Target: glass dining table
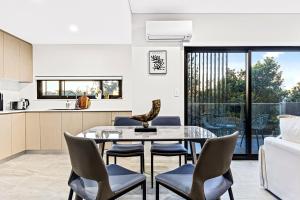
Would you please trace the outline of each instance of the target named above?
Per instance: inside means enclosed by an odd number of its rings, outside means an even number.
[[[203,145],[207,139],[217,137],[215,134],[208,130],[197,126],[157,126],[157,132],[135,132],[136,127],[132,126],[97,126],[84,131],[76,136],[78,137],[89,138],[94,140],[98,144],[103,156],[104,148],[104,144],[107,142],[137,141],[144,142],[151,141],[149,142],[160,141],[183,141],[187,142],[190,146],[192,158],[193,163],[196,163],[197,158],[195,146],[195,143],[199,143]]]

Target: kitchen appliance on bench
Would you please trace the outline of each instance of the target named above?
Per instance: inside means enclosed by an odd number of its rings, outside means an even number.
[[[29,106],[30,104],[28,99],[22,99],[19,101],[11,101],[10,104],[10,110],[26,110]]]
[[[0,111],[3,111],[3,93],[0,93]]]

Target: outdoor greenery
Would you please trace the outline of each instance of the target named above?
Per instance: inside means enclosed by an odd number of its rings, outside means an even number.
[[[300,81],[296,86],[290,90],[287,90],[283,88],[282,84],[284,80],[282,76],[282,71],[280,71],[281,67],[279,63],[272,57],[265,57],[263,61],[258,61],[252,68],[252,103],[278,103],[283,101],[292,102],[300,102]],[[230,93],[228,93],[228,103],[243,102],[245,98],[245,70],[236,71],[233,69],[229,69],[227,73],[227,87],[230,88]]]

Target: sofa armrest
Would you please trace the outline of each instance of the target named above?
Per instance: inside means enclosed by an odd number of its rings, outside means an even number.
[[[272,137],[267,137],[266,139],[265,137],[264,144],[265,148],[268,148],[268,146],[273,146],[284,151],[286,151],[290,153],[295,154],[295,156],[300,156],[300,144],[296,143],[295,143],[281,139]]]
[[[264,178],[265,178],[267,183],[266,188],[281,199],[298,200],[300,195],[300,169],[300,144],[276,138],[269,137],[265,139],[263,147],[264,152],[265,170]]]

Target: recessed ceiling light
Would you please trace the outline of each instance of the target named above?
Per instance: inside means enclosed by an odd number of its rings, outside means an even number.
[[[74,24],[70,24],[72,25],[69,25],[69,30],[72,32],[78,32],[79,30],[78,26]]]

